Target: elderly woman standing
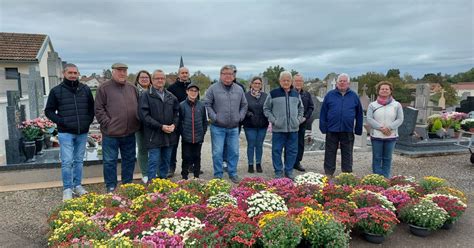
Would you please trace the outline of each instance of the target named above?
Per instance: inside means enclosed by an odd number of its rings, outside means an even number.
[[[262,92],[262,86],[263,82],[261,77],[256,76],[252,78],[250,85],[250,90],[245,95],[248,105],[248,109],[243,124],[244,129],[247,142],[248,171],[250,173],[254,173],[254,163],[259,174],[263,172],[261,164],[262,162],[263,144],[269,123],[263,112],[263,106],[267,96],[266,92]],[[253,159],[255,154],[255,160]]]
[[[376,86],[377,100],[369,104],[367,112],[367,121],[371,127],[370,133],[373,153],[372,165],[373,173],[376,174],[382,175],[387,178],[390,178],[390,173],[392,161],[392,156],[396,141],[398,138],[398,128],[403,122],[404,117],[401,104],[392,97],[393,87],[392,83],[385,81],[381,81]]]
[[[148,181],[148,178],[147,174],[148,170],[148,151],[145,145],[143,124],[139,131],[135,133],[138,150],[137,159],[142,175],[142,180],[145,185]],[[137,74],[135,82],[135,86],[136,86],[140,95],[144,92],[148,91],[150,87],[151,83],[151,76],[148,71],[144,70],[140,70]]]

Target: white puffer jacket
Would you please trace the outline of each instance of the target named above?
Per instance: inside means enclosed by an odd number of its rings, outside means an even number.
[[[381,139],[394,138],[398,137],[398,127],[402,124],[404,119],[402,107],[400,103],[393,99],[390,103],[384,106],[375,101],[369,104],[367,111],[367,121],[371,127],[370,133],[371,137]],[[383,127],[389,127],[392,131],[391,136],[385,136],[379,129]]]

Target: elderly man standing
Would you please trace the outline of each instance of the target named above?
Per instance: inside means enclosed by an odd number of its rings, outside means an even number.
[[[324,167],[325,173],[329,178],[333,177],[336,167],[336,160],[337,150],[340,145],[341,151],[341,170],[348,173],[352,173],[353,158],[354,132],[357,136],[362,134],[363,118],[362,106],[358,95],[350,89],[350,79],[348,74],[342,73],[337,78],[336,89],[329,91],[325,97],[321,108],[320,117],[320,129],[322,133],[326,134],[325,150]]]
[[[178,71],[178,77],[175,82],[175,83],[169,86],[167,90],[174,95],[177,99],[179,103],[183,102],[186,98],[187,96],[186,91],[188,86],[191,82],[189,78],[189,72],[188,68],[184,67],[180,67]],[[178,139],[177,144],[172,147],[171,159],[169,167],[169,171],[167,177],[169,178],[173,177],[176,169],[176,162],[177,162],[176,158],[179,140],[179,133],[177,137]]]
[[[163,179],[167,177],[169,171],[169,167],[173,147],[177,144],[177,128],[179,120],[179,104],[177,98],[167,90],[164,87],[166,79],[164,71],[160,70],[155,70],[152,75],[152,86],[148,92],[140,96],[139,112],[144,128],[144,134],[149,154],[148,177],[151,180],[157,177],[157,171],[159,178]]]
[[[52,88],[49,94],[45,111],[45,115],[52,121],[57,124],[58,130],[58,137],[60,144],[61,171],[64,190],[63,193],[63,200],[67,200],[72,199],[74,193],[79,196],[88,193],[81,184],[82,176],[83,163],[89,127],[94,118],[94,100],[90,88],[78,81],[79,73],[77,66],[73,64],[66,64],[63,71],[64,79],[62,83]]]
[[[137,113],[138,107],[138,95],[136,87],[132,84],[127,82],[127,72],[128,66],[122,63],[116,63],[112,65],[112,79],[99,86],[96,96],[95,109],[96,117],[100,125],[100,129],[102,133],[102,143],[104,167],[103,170],[107,193],[113,192],[117,185],[117,163],[119,149],[121,156],[121,176],[123,184],[132,183],[136,157],[136,151],[135,132],[140,129],[140,124]]]
[[[230,180],[234,183],[239,183],[239,178],[237,174],[237,166],[239,159],[239,127],[240,123],[245,117],[248,105],[245,96],[244,92],[241,87],[233,83],[234,77],[234,69],[229,65],[224,65],[220,71],[220,81],[210,86],[206,93],[205,102],[206,108],[210,119],[212,123],[210,128],[212,145],[212,152],[214,175],[215,178],[223,178],[223,160],[225,159],[223,153],[224,145],[227,152],[228,173]]]
[[[302,74],[296,74],[293,78],[293,84],[294,88],[299,94],[301,98],[303,104],[304,110],[303,114],[305,121],[300,124],[298,134],[298,151],[296,160],[293,168],[299,171],[305,172],[305,170],[301,163],[303,157],[304,151],[304,138],[306,130],[307,122],[310,119],[314,109],[314,105],[312,99],[311,94],[303,89],[304,84],[304,80]]]
[[[303,105],[300,97],[297,91],[292,88],[292,74],[287,71],[281,72],[279,77],[280,87],[270,91],[264,104],[264,114],[272,124],[272,159],[275,172],[275,177],[279,178],[283,177],[283,171],[285,177],[294,180],[293,171],[293,166],[296,160],[298,149],[297,145],[299,125],[305,121],[303,114]],[[284,148],[286,155],[284,168],[283,169],[282,156],[282,152]]]

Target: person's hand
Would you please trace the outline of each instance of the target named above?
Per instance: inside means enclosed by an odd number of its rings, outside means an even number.
[[[379,130],[386,136],[390,136],[391,134],[391,130],[387,127],[383,127]]]

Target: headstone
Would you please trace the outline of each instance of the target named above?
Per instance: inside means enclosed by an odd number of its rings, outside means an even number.
[[[47,61],[48,71],[49,89],[51,89],[55,86],[59,84],[60,80],[59,76],[61,75],[62,67],[62,63],[60,58],[59,57],[57,52],[48,52],[48,57]]]
[[[460,107],[455,109],[457,110],[455,111],[459,112],[470,113],[468,112],[474,111],[474,96],[468,96],[467,99],[461,101],[460,103]]]
[[[5,149],[7,164],[16,164],[22,162],[23,160],[20,147],[21,143],[20,139],[22,134],[18,128],[19,124],[25,120],[25,106],[20,104],[20,95],[18,91],[7,91],[7,105],[6,109],[7,115],[8,137],[5,141]]]
[[[412,139],[412,135],[415,129],[417,120],[418,112],[419,110],[416,109],[411,107],[404,107],[403,110],[404,116],[404,120],[402,124],[398,129],[399,137],[400,140],[407,141],[411,141]]]
[[[429,116],[428,105],[429,104],[430,88],[429,84],[417,84],[416,87],[416,91],[415,108],[418,109],[418,117],[417,122],[423,124],[425,124],[428,116]]]
[[[358,96],[358,93],[359,83],[357,82],[350,82],[350,89],[356,93]]]
[[[44,107],[43,88],[43,81],[38,70],[37,71],[37,66],[31,65],[29,68],[29,76],[27,81],[28,83],[28,97],[29,95],[30,119],[37,118],[42,112]]]
[[[331,90],[336,88],[336,78],[331,78],[333,79],[328,80],[326,85],[327,91],[328,93]]]
[[[366,91],[368,88],[366,84],[364,84],[362,88],[362,92],[363,90],[361,97],[360,95],[360,99],[362,106],[363,110],[366,111],[367,111],[368,106],[370,102],[370,100],[366,93]]]
[[[326,86],[321,86],[318,91],[318,97],[323,98],[324,98],[325,94],[326,96],[327,90]]]
[[[438,107],[440,107],[443,111],[446,107],[446,100],[444,96],[444,93],[447,92],[443,89],[441,89],[441,95],[438,102]]]

